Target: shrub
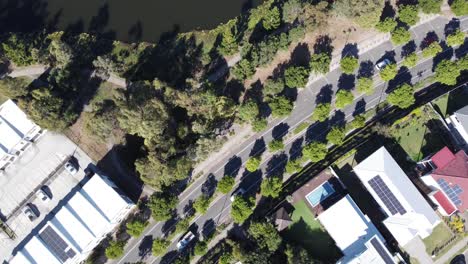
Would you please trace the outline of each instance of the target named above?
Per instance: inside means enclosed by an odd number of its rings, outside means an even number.
[[[148,224],[148,221],[134,220],[130,222],[126,223],[127,233],[134,237],[138,237],[141,235]]]
[[[436,42],[433,42],[428,46],[423,49],[422,52],[423,57],[428,58],[435,57],[438,53],[442,52],[442,48],[439,42],[434,41]]]
[[[125,244],[123,241],[110,241],[109,245],[105,250],[105,254],[108,259],[116,259],[122,256],[124,252],[124,248]]]
[[[393,79],[397,74],[397,65],[394,63],[393,63],[386,65],[380,72],[380,76],[382,80],[387,81],[389,81]]]
[[[440,9],[442,2],[441,0],[419,0],[419,6],[424,13],[429,14],[435,14],[440,12]]]
[[[283,96],[278,96],[273,98],[272,98],[268,105],[270,106],[272,116],[276,118],[280,117],[284,117],[290,114],[293,109],[293,103],[287,98]]]
[[[268,143],[268,147],[271,152],[276,152],[284,149],[284,144],[282,140],[280,139],[275,139],[277,140],[273,140]]]
[[[322,52],[323,53],[318,53],[314,54],[311,56],[310,67],[311,71],[318,74],[324,74],[328,73],[331,61],[331,58],[329,54]]]
[[[206,254],[207,250],[207,243],[204,241],[198,241],[195,246],[194,249],[195,256],[196,255],[201,256],[205,254]]]
[[[465,40],[465,33],[463,32],[459,29],[456,30],[456,31],[447,36],[446,40],[448,45],[451,47],[459,46],[463,44]]]
[[[364,93],[368,95],[372,94],[374,90],[373,87],[373,80],[372,78],[360,77],[357,80],[357,91],[361,93]]]
[[[356,115],[351,123],[352,127],[356,129],[359,128],[363,127],[365,126],[366,118],[362,115],[357,115],[357,117]]]
[[[414,52],[413,52],[404,57],[402,64],[408,68],[411,68],[416,66],[418,59],[418,55]]]
[[[357,69],[358,65],[358,59],[352,56],[345,56],[347,57],[343,57],[340,62],[340,66],[342,71],[347,74],[351,74]]]
[[[268,121],[264,118],[256,118],[252,124],[252,127],[254,132],[259,132],[265,129],[268,125]]]
[[[465,0],[454,0],[450,6],[453,13],[457,16],[459,16],[468,15],[468,2]]]
[[[153,240],[152,247],[152,254],[155,256],[159,256],[166,252],[167,248],[169,247],[170,243],[168,240],[160,238],[157,238]]]
[[[330,115],[331,107],[330,103],[320,103],[319,105],[318,103],[312,115],[312,119],[315,120],[322,122],[326,120],[329,116]]]
[[[335,126],[327,133],[326,140],[335,145],[340,145],[342,144],[345,137],[345,129],[341,127]]]
[[[235,178],[228,175],[227,175],[220,179],[217,185],[217,190],[223,194],[225,194],[229,193],[232,189],[235,183]]]
[[[394,45],[401,45],[406,43],[410,41],[411,37],[411,35],[409,31],[403,27],[397,27],[391,34],[391,40]]]
[[[328,152],[328,150],[326,144],[317,141],[313,141],[304,147],[302,151],[303,156],[313,162],[317,162],[323,160],[326,156]]]
[[[245,165],[245,166],[248,172],[253,172],[259,169],[261,162],[261,158],[259,157],[252,157],[248,159]]]
[[[419,21],[418,10],[417,6],[413,5],[400,5],[398,9],[398,17],[400,20],[401,21],[411,26],[416,24]]]
[[[309,72],[306,68],[302,67],[296,67],[290,67],[286,69],[284,75],[285,83],[288,87],[293,88],[302,88],[306,86],[308,80]]]
[[[336,93],[336,98],[335,105],[338,109],[342,109],[353,102],[354,98],[354,96],[350,91],[341,89]]]
[[[400,108],[407,108],[413,104],[414,104],[415,100],[413,92],[413,87],[408,84],[403,84],[398,87],[389,94],[387,99],[389,103],[396,106]]]

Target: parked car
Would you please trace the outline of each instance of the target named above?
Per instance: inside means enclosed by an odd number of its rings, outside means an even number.
[[[43,187],[39,189],[36,193],[37,197],[43,202],[47,202],[51,200],[51,198],[49,194],[45,191],[44,191]]]
[[[188,233],[184,235],[184,236],[177,244],[177,249],[180,251],[184,249],[195,237],[195,236],[190,230]]]
[[[232,203],[234,201],[236,196],[241,196],[245,194],[247,192],[242,188],[240,188],[234,192],[231,196],[230,199]]]
[[[380,71],[384,68],[389,64],[391,64],[391,61],[387,59],[384,59],[382,60],[375,65],[376,69]]]
[[[23,214],[27,216],[30,221],[33,221],[38,218],[39,215],[36,212],[32,207],[31,204],[27,204],[22,210]]]
[[[65,166],[65,168],[69,173],[73,175],[77,173],[78,171],[78,169],[76,165],[70,160],[66,162],[64,168]]]

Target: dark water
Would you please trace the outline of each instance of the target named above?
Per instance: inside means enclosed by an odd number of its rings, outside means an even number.
[[[166,32],[185,32],[195,29],[211,29],[219,24],[235,17],[243,11],[256,5],[262,0],[110,0],[106,1],[98,0],[0,0],[0,28],[1,32],[10,31],[31,31],[46,28],[53,30],[69,30],[81,32],[95,32],[104,34],[108,37],[130,42],[143,40],[154,42],[158,40],[160,35]]]

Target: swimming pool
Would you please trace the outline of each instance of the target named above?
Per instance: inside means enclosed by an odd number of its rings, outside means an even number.
[[[306,198],[313,207],[314,207],[324,200],[336,191],[334,190],[333,186],[328,182],[326,182],[316,188],[307,195],[306,194]]]

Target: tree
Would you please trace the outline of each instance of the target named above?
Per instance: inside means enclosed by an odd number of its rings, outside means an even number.
[[[249,198],[240,196],[236,196],[234,200],[231,205],[231,215],[235,223],[242,224],[253,212],[255,205],[255,199],[252,197]]]
[[[398,17],[400,20],[408,25],[412,26],[416,24],[419,21],[418,10],[417,6],[413,5],[400,5],[398,8]]]
[[[414,52],[411,53],[405,56],[402,63],[405,67],[410,68],[415,67],[417,63],[418,59],[418,55]]]
[[[435,57],[438,53],[442,52],[442,48],[438,41],[434,41],[428,46],[423,49],[422,52],[423,57],[428,58]]]
[[[278,7],[273,7],[267,12],[263,18],[262,23],[263,27],[267,30],[273,30],[279,27],[281,23],[281,16]]]
[[[235,38],[231,27],[227,27],[229,28],[226,28],[221,37],[221,42],[218,48],[219,52],[224,55],[226,56],[230,56],[234,54],[238,51],[238,44]]]
[[[262,131],[267,128],[268,124],[268,121],[264,118],[256,118],[252,124],[252,127],[254,132],[258,132]]]
[[[354,101],[354,96],[350,91],[342,89],[341,89],[336,93],[336,97],[335,106],[340,109],[341,109],[350,104]]]
[[[322,122],[326,120],[329,116],[330,115],[331,107],[330,103],[319,103],[321,104],[317,104],[316,108],[314,110],[312,115],[312,119],[315,120]]]
[[[467,15],[468,13],[468,2],[465,0],[454,0],[450,6],[452,11],[456,16],[460,16]]]
[[[195,256],[196,255],[201,256],[206,254],[207,250],[207,243],[204,241],[198,241],[195,246],[194,249]]]
[[[217,185],[217,190],[223,194],[225,194],[229,193],[232,189],[235,183],[235,178],[228,175],[227,175],[220,179]]]
[[[275,198],[279,196],[282,186],[282,182],[281,178],[277,177],[270,177],[272,178],[267,178],[262,181],[261,186],[261,193],[263,196]]]
[[[68,44],[61,40],[61,37],[63,32],[56,32],[58,33],[53,33],[50,35],[52,40],[51,41],[48,48],[50,56],[53,58],[56,67],[63,68],[67,65],[72,62],[75,57],[75,54],[74,54],[72,49],[71,48]]]
[[[402,84],[390,93],[387,98],[389,103],[403,109],[410,107],[415,101],[413,87],[408,84]]]
[[[162,255],[166,251],[170,244],[170,241],[167,240],[162,238],[157,238],[153,240],[152,247],[152,253],[154,256],[158,256]]]
[[[441,0],[419,0],[419,6],[424,13],[429,14],[436,14],[440,12],[440,9],[442,2]]]
[[[374,90],[373,83],[373,79],[371,78],[363,77],[359,77],[357,80],[357,91],[360,93],[364,93],[368,95],[372,94]]]
[[[391,32],[391,40],[394,45],[401,45],[406,43],[410,41],[411,37],[411,35],[409,31],[406,28],[402,27],[397,27],[396,29]]]
[[[110,241],[109,245],[105,250],[105,254],[108,259],[116,259],[122,256],[124,252],[124,248],[125,244],[123,241]]]
[[[394,18],[388,17],[381,21],[376,25],[376,29],[382,32],[386,33],[391,32],[396,28],[397,24],[396,20]]]
[[[459,29],[457,29],[457,30],[448,35],[446,39],[447,44],[451,47],[459,46],[463,44],[465,40],[465,36],[466,34]]]
[[[458,62],[457,64],[459,67],[460,71],[463,71],[468,70],[468,55],[465,55],[465,56],[459,59],[458,58]]]
[[[175,234],[185,233],[188,229],[190,225],[191,218],[190,217],[186,217],[181,219],[176,223],[174,233]]]
[[[23,66],[33,64],[35,60],[31,52],[33,48],[32,42],[26,34],[16,33],[11,33],[6,40],[2,41],[1,46],[2,46],[2,50],[6,57],[18,66]]]
[[[268,104],[271,110],[271,112],[272,116],[276,118],[280,117],[284,117],[288,115],[292,112],[293,108],[293,104],[289,99],[284,96],[279,96],[272,98],[270,102]]]
[[[356,129],[359,128],[363,127],[365,126],[366,118],[362,115],[357,115],[357,117],[356,115],[351,123],[352,127]]]
[[[268,222],[253,222],[250,226],[248,230],[249,235],[255,240],[260,248],[264,248],[271,252],[275,252],[279,247],[282,242],[282,239],[274,225]]]
[[[205,195],[201,195],[198,199],[197,198],[193,204],[193,207],[197,213],[201,214],[205,214],[210,205],[212,199],[209,197]]]
[[[256,102],[252,100],[249,100],[245,102],[239,107],[238,114],[238,116],[242,121],[247,122],[252,122],[259,114],[259,108]]]
[[[7,76],[0,80],[0,94],[6,97],[13,99],[20,97],[26,96],[29,93],[28,88],[31,82],[31,80],[27,78],[19,77],[14,78]]]
[[[302,3],[298,0],[290,0],[284,2],[282,10],[282,15],[284,22],[288,23],[293,24],[300,14],[301,14],[302,10]]]
[[[303,248],[298,246],[294,246],[289,244],[287,244],[285,252],[284,252],[287,257],[287,263],[290,264],[312,264],[316,263],[310,256],[308,252]]]
[[[178,198],[174,196],[167,194],[168,193],[155,192],[151,196],[148,202],[148,206],[151,210],[152,216],[156,221],[164,221],[170,219],[175,208],[178,202]]]
[[[327,145],[323,143],[317,141],[313,141],[304,147],[302,151],[303,156],[313,162],[317,162],[323,160],[326,156],[328,152]]]
[[[282,79],[276,80],[271,79],[267,79],[264,84],[263,89],[263,94],[266,96],[273,96],[278,94],[282,92],[284,88],[284,82]]]
[[[435,73],[435,79],[439,82],[446,85],[455,85],[457,82],[457,78],[461,75],[461,71],[460,67],[458,67],[457,63],[450,60],[443,60],[436,66]]]
[[[288,174],[292,174],[297,172],[302,169],[302,163],[300,159],[295,159],[293,160],[289,160],[286,165],[286,167],[285,169]]]
[[[273,140],[268,143],[268,147],[271,153],[272,152],[276,152],[284,149],[284,144],[282,140],[283,139],[276,139],[274,140]]]
[[[326,136],[327,141],[335,145],[340,145],[342,144],[346,134],[344,128],[337,126],[333,126]]]
[[[285,84],[289,87],[292,88],[302,88],[306,86],[308,80],[309,72],[306,68],[298,66],[294,66],[286,69],[284,73]]]
[[[340,62],[340,66],[342,71],[347,74],[351,74],[357,69],[358,65],[358,59],[352,56],[346,56],[342,58]]]
[[[331,61],[331,56],[324,52],[320,52],[322,53],[318,53],[312,54],[310,63],[310,67],[311,71],[317,74],[324,74],[328,73]]]
[[[453,216],[452,216],[450,220],[449,225],[451,229],[458,233],[464,233],[465,231],[465,227],[463,219],[459,216],[455,215]]]
[[[143,221],[136,219],[126,224],[126,232],[132,236],[134,237],[138,237],[141,235],[148,224],[148,221]]]
[[[261,157],[252,157],[248,159],[245,165],[247,171],[252,172],[256,171],[260,167],[261,161]]]
[[[380,76],[382,80],[387,81],[389,81],[393,79],[397,74],[397,66],[395,63],[391,63],[387,65],[380,71]]]
[[[300,25],[297,26],[289,30],[288,36],[291,42],[293,42],[297,41],[301,39],[305,36],[305,27]],[[288,2],[290,2],[289,0]]]
[[[243,59],[233,67],[232,70],[233,75],[239,80],[243,81],[244,80],[251,77],[255,72],[255,67],[251,64],[249,60],[245,59]]]
[[[384,5],[384,1],[378,0],[338,0],[334,2],[334,9],[339,13],[345,16],[355,20],[362,26],[367,27],[371,27],[375,26],[378,22]]]

